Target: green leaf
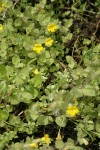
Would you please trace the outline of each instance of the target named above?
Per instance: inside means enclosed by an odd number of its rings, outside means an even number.
[[[75,149],[74,145],[74,141],[70,138],[69,137],[66,143],[67,149],[75,150],[73,149]]]
[[[38,20],[41,26],[41,23],[44,19],[45,21],[46,15],[44,14],[38,14],[37,17],[37,22]]]
[[[88,145],[89,143],[84,137],[83,140],[84,145]]]
[[[25,67],[24,69],[23,67],[19,73],[19,76],[20,78],[26,80],[24,79],[28,78],[30,69],[28,68],[30,67]]]
[[[78,138],[78,143],[79,141],[80,145],[85,144],[83,145],[88,145],[89,144],[86,138],[80,138],[82,137]]]
[[[41,1],[43,5],[45,5],[47,1],[48,0],[43,0]]]
[[[73,19],[65,19],[64,22],[65,20],[65,24],[66,28],[70,28],[73,22]]]
[[[57,119],[55,120],[56,124],[60,126],[61,127],[65,127],[67,122],[66,119],[66,117],[62,115],[55,118]]]
[[[100,116],[100,103],[97,108],[98,114],[99,118]]]
[[[68,33],[66,37],[67,37],[68,40],[72,40],[71,39],[73,35],[72,33]]]
[[[94,124],[88,124],[87,126],[87,130],[90,131],[94,130]]]
[[[15,95],[11,95],[9,98],[9,100],[11,104],[12,105],[16,105],[20,103],[20,99],[19,96]]]
[[[83,43],[85,45],[89,45],[91,42],[91,40],[87,39],[84,38]]]
[[[34,121],[38,118],[38,114],[34,114],[30,113],[30,116],[33,121]]]
[[[46,18],[42,20],[40,24],[42,25],[40,26],[43,26],[47,25],[50,21],[51,17],[50,16],[46,17]]]
[[[16,54],[15,54],[12,59],[12,63],[16,66],[20,61],[20,57]]]
[[[21,101],[26,103],[30,103],[33,97],[32,94],[31,94],[28,92],[22,92],[21,94],[20,92],[21,100]]]
[[[96,133],[97,131],[100,135],[100,121],[98,119],[96,122],[95,129],[96,127]]]
[[[23,150],[23,143],[14,143],[11,145],[11,149],[14,150]]]
[[[14,23],[16,27],[17,26],[21,26],[22,22],[20,19],[16,19]]]
[[[46,125],[51,123],[52,121],[53,123],[53,120],[51,116],[49,116],[39,115],[37,120],[37,124],[40,125]]]
[[[100,53],[100,44],[98,44],[93,48],[93,52],[98,53]]]
[[[30,86],[30,88],[29,92],[33,95],[33,99],[34,99],[38,96],[39,92],[38,90],[34,88],[34,84],[33,86]]]
[[[7,8],[11,8],[9,7],[13,6],[13,2],[11,1],[6,1],[7,3],[6,4]]]
[[[4,50],[2,51],[7,50],[8,46],[7,40],[3,38],[0,44],[0,50]]]
[[[9,114],[6,110],[2,109],[4,110],[0,109],[0,121],[3,121],[1,120],[6,121],[9,115]]]
[[[68,63],[68,65],[72,70],[74,68],[76,63],[74,59],[72,59],[74,58],[70,56],[66,56],[66,59]]]
[[[8,76],[12,76],[13,72],[13,67],[9,66],[6,66],[6,71]]]
[[[14,79],[14,83],[17,85],[22,85],[24,83],[23,78],[22,80],[20,75],[20,77],[18,76]],[[26,78],[25,77],[25,79],[26,79]]]
[[[69,39],[70,41],[72,37],[72,33],[67,33],[67,35],[66,36],[62,36],[62,40],[64,44],[65,43],[69,41]]]
[[[95,96],[96,94],[95,90],[90,88],[83,88],[82,91],[85,96]]]
[[[3,150],[6,144],[10,142],[12,139],[18,137],[16,136],[17,132],[15,131],[11,131],[7,132],[4,132],[3,136],[2,134],[1,137],[0,141],[1,139],[0,144],[0,150]]]
[[[33,79],[34,87],[40,87],[42,83],[43,79],[41,74],[39,74],[35,75],[35,77]]]
[[[61,140],[56,140],[55,143],[55,147],[58,149],[62,149],[64,146],[64,142]]]
[[[10,126],[11,125],[15,125],[20,124],[20,119],[17,115],[16,117],[14,114],[10,116],[9,121]]]
[[[42,115],[39,115],[37,120],[37,124],[40,125],[47,125],[48,123],[47,118],[46,120],[46,116]],[[45,119],[45,124],[44,122]]]
[[[5,78],[6,76],[6,71],[5,67],[1,64],[0,65],[0,78]]]
[[[40,38],[35,41],[38,43],[43,44],[45,42],[45,38]]]
[[[0,50],[0,55],[1,57],[5,57],[7,53],[7,51],[5,50]]]
[[[33,53],[33,51],[31,52],[29,52],[28,55],[29,58],[34,58],[34,62],[36,59],[36,53]]]

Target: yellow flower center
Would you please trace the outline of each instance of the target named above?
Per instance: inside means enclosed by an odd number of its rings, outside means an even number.
[[[2,1],[0,8],[0,12],[4,10],[6,8],[6,4],[3,2]]]
[[[47,143],[45,144],[50,144],[51,142],[51,141],[48,134],[45,134],[44,137],[41,138],[41,141]]]
[[[34,69],[33,73],[36,75],[40,73],[39,72],[38,69]]]
[[[5,9],[6,5],[3,1],[1,5],[3,9],[4,7]]]
[[[49,38],[47,38],[45,42],[45,45],[48,46],[52,46],[53,42],[54,42],[53,39]]]
[[[47,29],[48,31],[54,33],[52,32],[57,32],[55,31],[59,28],[58,27],[55,23],[52,23],[48,25]]]
[[[33,48],[33,49],[36,53],[40,54],[44,49],[42,46],[42,44],[35,44]]]
[[[70,107],[69,105],[67,111],[66,109],[66,114],[70,116],[70,117],[74,117],[79,113],[79,109],[75,106],[70,105]]]
[[[3,30],[3,27],[1,23],[0,26],[0,31]]]

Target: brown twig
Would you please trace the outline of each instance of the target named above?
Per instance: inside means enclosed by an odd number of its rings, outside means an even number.
[[[98,23],[97,23],[95,32],[92,34],[95,36],[99,27],[100,21],[100,19]]]
[[[6,8],[2,18],[3,21],[6,17],[7,11],[8,13],[8,8]]]
[[[15,7],[16,5],[20,0],[16,0],[14,4]]]
[[[8,8],[6,8],[3,15],[2,19],[3,21],[6,17],[8,10]],[[15,7],[20,0],[16,0],[14,4]]]

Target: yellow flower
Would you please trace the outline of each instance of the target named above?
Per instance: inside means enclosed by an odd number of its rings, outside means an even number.
[[[48,134],[45,134],[44,137],[41,138],[41,141],[47,143],[45,144],[50,144],[51,142],[51,141]]]
[[[33,48],[33,49],[36,53],[40,54],[44,49],[42,46],[42,44],[35,44]]]
[[[0,8],[0,12],[4,10],[6,7],[6,5],[3,1]]]
[[[34,69],[33,72],[35,75],[39,74],[39,73],[38,69]]]
[[[48,37],[45,41],[45,45],[48,46],[52,46],[52,45],[54,41],[53,39],[49,38]]]
[[[3,10],[0,6],[0,12]]]
[[[4,30],[3,29],[3,25],[1,23],[0,25],[0,31]]]
[[[71,99],[75,102],[76,100],[77,102],[77,98],[76,98]]]
[[[6,5],[3,1],[1,5],[3,9],[4,7],[5,9]]]
[[[55,32],[57,32],[55,31],[59,28],[58,27],[55,23],[50,23],[52,24],[49,24],[47,28],[48,32],[53,32],[51,33]]]
[[[66,114],[70,116],[70,117],[74,117],[79,113],[79,109],[75,106],[70,105],[70,107],[69,105],[67,111],[66,109]]]
[[[29,146],[34,148],[38,148],[38,143],[34,142],[35,143],[29,144]]]

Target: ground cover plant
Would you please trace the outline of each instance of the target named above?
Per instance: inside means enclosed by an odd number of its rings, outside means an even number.
[[[21,0],[0,0],[0,150],[100,150],[100,94],[99,90],[100,80],[100,5],[100,0]]]

